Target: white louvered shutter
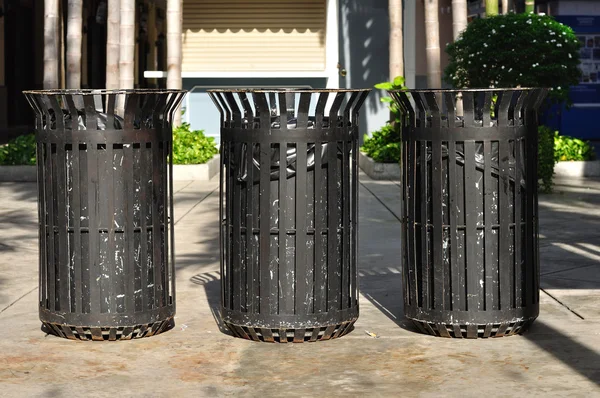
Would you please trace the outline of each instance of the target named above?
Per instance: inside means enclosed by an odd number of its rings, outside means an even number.
[[[183,72],[266,71],[325,71],[326,0],[183,0]]]

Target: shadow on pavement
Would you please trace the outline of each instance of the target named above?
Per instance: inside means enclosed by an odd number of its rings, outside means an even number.
[[[37,184],[28,182],[29,183],[19,182],[2,182],[0,185],[0,189],[4,192],[9,192],[11,196],[10,199],[12,201],[24,202],[37,203],[38,197]]]
[[[37,193],[37,185],[33,183],[0,183],[0,255],[7,255],[11,258],[17,258],[24,250],[30,255],[37,251],[38,234]],[[5,310],[9,300],[14,300],[18,298],[7,294],[7,287],[14,282],[10,279],[13,273],[9,272],[7,276],[0,273],[0,304],[0,312]],[[4,263],[0,265],[0,271],[15,266],[4,258]]]
[[[0,202],[0,253],[5,252],[15,252],[22,249],[25,241],[33,239],[37,245],[38,233],[38,215],[36,203],[37,203],[37,188],[36,184],[30,183],[0,183],[0,196],[2,199]]]
[[[204,203],[202,212],[196,212],[188,217],[195,219],[210,220],[210,222],[200,225],[194,224],[186,224],[186,234],[190,227],[194,227],[195,231],[193,236],[184,236],[183,240],[178,240],[182,230],[178,230],[181,226],[179,222],[184,219],[201,203],[211,195],[215,195],[215,191],[213,191],[194,207],[189,209],[187,213],[180,215],[176,214],[177,221],[175,227],[175,238],[176,270],[183,269],[190,267],[205,267],[210,266],[214,269],[215,264],[219,263],[220,250],[219,237],[219,206],[218,201],[213,204],[208,204]],[[186,246],[184,250],[179,246],[185,243]],[[218,197],[218,190],[216,194]]]
[[[176,246],[176,270],[191,267],[209,267],[214,268],[214,265],[219,263],[219,244],[218,233],[216,237],[194,242],[194,244],[198,244],[204,247],[192,253],[178,254]]]
[[[9,282],[8,280],[1,275],[0,276],[0,303],[5,303],[5,299],[6,300],[10,299],[4,293],[6,289],[5,288]],[[10,303],[6,303],[5,305],[0,305],[0,314],[10,306]]]
[[[403,309],[402,280],[400,268],[389,267],[387,268],[377,268],[363,269],[359,270],[359,283],[361,295],[371,302],[374,306],[390,319],[403,329],[413,332],[418,333],[418,330],[413,326],[412,322],[405,318]]]
[[[524,335],[530,341],[540,348],[554,356],[557,359],[592,382],[600,386],[600,355],[592,349],[581,344],[545,323],[537,320]]]
[[[214,271],[212,272],[208,272],[195,275],[189,280],[193,283],[204,287],[210,309],[216,324],[221,332],[228,335],[233,335],[225,325],[221,317],[220,309],[221,301],[220,271]]]
[[[540,195],[540,233],[546,236],[540,240],[542,246],[540,255],[542,264],[541,283],[555,289],[600,289],[600,233],[600,217],[597,212],[600,201],[600,189],[597,181],[586,181],[590,184],[565,183],[557,184],[557,193],[550,195]],[[600,354],[592,348],[580,343],[562,332],[539,320],[523,335],[535,345],[595,384],[600,386]],[[416,331],[404,318],[401,273],[399,268],[361,270],[360,286],[362,295],[374,304],[379,310],[404,329]]]

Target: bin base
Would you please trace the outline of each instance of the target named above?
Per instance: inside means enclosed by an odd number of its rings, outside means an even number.
[[[277,329],[253,327],[235,325],[228,322],[224,322],[228,329],[232,332],[234,336],[250,340],[275,343],[286,343],[291,342],[295,343],[312,342],[323,340],[327,340],[340,337],[345,335],[352,331],[355,320],[328,326],[299,329]]]
[[[128,340],[153,336],[161,333],[173,327],[174,323],[172,318],[147,324],[123,327],[101,327],[73,326],[46,322],[42,322],[42,329],[46,332],[61,337],[73,340],[113,341],[122,340]]]
[[[523,332],[532,324],[535,318],[511,322],[480,324],[471,324],[467,325],[455,324],[433,323],[409,318],[414,324],[420,332],[440,337],[457,338],[468,338],[472,339],[481,338],[509,336]]]

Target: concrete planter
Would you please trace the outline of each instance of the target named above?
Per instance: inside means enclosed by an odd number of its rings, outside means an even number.
[[[205,164],[193,165],[173,165],[173,177],[174,181],[186,181],[197,180],[204,181],[209,180],[219,172],[219,167],[220,159],[219,155],[215,155],[210,161]],[[0,182],[37,182],[37,166],[0,166]]]
[[[399,180],[401,176],[399,163],[381,163],[375,162],[372,158],[368,157],[365,153],[359,151],[359,167],[371,178],[375,180]]]
[[[0,182],[37,182],[37,166],[20,165],[18,166],[0,166]]]
[[[567,161],[559,162],[555,165],[554,170],[555,176],[560,177],[600,177],[600,160],[595,160],[593,161]]]
[[[205,181],[209,180],[219,172],[220,156],[216,155],[210,160],[206,164],[188,165],[173,165],[173,181],[190,181],[194,180]]]

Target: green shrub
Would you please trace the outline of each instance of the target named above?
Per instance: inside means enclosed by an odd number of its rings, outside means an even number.
[[[36,165],[36,145],[35,134],[31,133],[25,135],[19,136],[5,144],[0,146],[0,165]]]
[[[554,133],[553,150],[554,148],[554,159],[556,162],[561,161],[582,161],[593,160],[595,157],[594,149],[590,143],[579,139],[567,136],[561,136],[558,131]]]
[[[387,93],[379,99],[382,103],[387,103],[390,111],[390,121],[379,130],[374,132],[371,137],[364,135],[364,144],[360,149],[375,161],[381,163],[396,163],[400,161],[401,150],[400,135],[400,115],[399,110],[395,102]],[[391,82],[384,82],[376,84],[374,87],[381,90],[398,90],[407,89],[404,85],[405,80],[402,76],[398,76]]]
[[[173,164],[202,164],[208,162],[218,151],[216,144],[213,137],[206,137],[202,130],[190,130],[190,125],[187,123],[182,123],[181,126],[175,128],[173,132]]]
[[[511,14],[476,19],[470,23],[457,40],[445,47],[450,59],[444,74],[444,80],[458,88],[478,88],[499,87],[503,88],[524,87],[542,87],[553,88],[548,97],[557,102],[568,101],[568,87],[578,84],[580,75],[579,64],[579,51],[581,44],[571,28],[558,22],[549,16],[532,14]]]
[[[541,192],[548,193],[552,192],[553,186],[553,178],[555,162],[554,143],[554,132],[549,128],[545,126],[539,126],[538,131],[538,190]]]
[[[401,149],[401,140],[399,130],[394,128],[391,124],[387,124],[379,130],[373,133],[371,138],[365,135],[364,143],[361,149],[364,152],[375,161],[381,163],[396,163],[400,161]]]
[[[210,160],[218,151],[214,138],[205,136],[201,130],[191,131],[189,124],[185,123],[173,130],[173,164],[203,164]],[[20,136],[10,141],[6,144],[0,146],[0,165],[36,165],[36,148],[35,133]]]
[[[386,95],[380,98],[380,102],[388,103],[388,107],[391,113],[392,119],[391,121],[394,122],[398,121],[399,115],[399,110],[392,97],[387,95],[387,91],[392,90],[402,90],[406,89],[404,77],[398,76],[394,78],[393,82],[384,82],[376,84],[374,87],[378,89],[386,91]]]

